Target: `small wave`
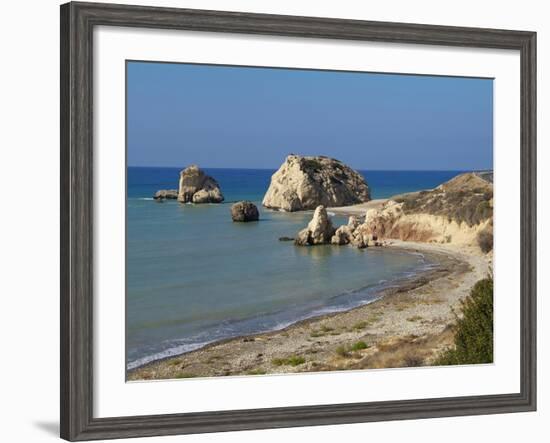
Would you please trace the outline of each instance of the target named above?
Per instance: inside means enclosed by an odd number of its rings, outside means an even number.
[[[161,360],[196,350],[205,346],[217,340],[213,340],[200,343],[191,343],[174,346],[159,352],[139,358],[128,363],[126,369],[131,370],[136,368],[147,364],[154,361]]]
[[[137,198],[137,200],[152,201],[155,199],[151,197],[143,197],[141,198]]]
[[[328,211],[327,210],[327,214],[330,216],[336,216],[336,213]]]

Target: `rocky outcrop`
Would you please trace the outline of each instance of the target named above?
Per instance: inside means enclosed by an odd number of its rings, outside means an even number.
[[[354,216],[350,216],[349,220],[347,225],[343,225],[336,229],[335,233],[331,239],[331,243],[337,245],[342,245],[349,244],[353,240],[353,236],[356,229],[360,223],[358,218]]]
[[[317,245],[330,243],[335,231],[335,230],[324,206],[321,205],[316,208],[312,219],[309,223],[306,228],[299,232],[295,240],[295,244],[299,246]]]
[[[432,190],[401,195],[390,198],[381,207],[368,209],[362,223],[355,215],[349,218],[348,224],[334,229],[324,207],[320,205],[316,210],[313,218],[306,228],[299,233],[295,241],[296,245],[309,245],[329,243],[336,245],[344,245],[348,244],[361,249],[370,246],[383,246],[393,239],[409,241],[440,243],[450,243],[467,246],[478,246],[484,254],[492,252],[493,226],[493,186],[491,182],[475,173],[469,173],[460,175]]]
[[[174,189],[175,190],[160,190],[156,192],[153,198],[157,200],[161,201],[165,199],[177,199],[178,195],[178,190]]]
[[[255,221],[259,220],[259,213],[257,208],[252,202],[248,201],[241,201],[232,205],[231,210],[231,217],[234,222],[244,222]]]
[[[381,208],[368,210],[364,222],[356,231],[357,236],[360,232],[370,238],[442,243],[449,243],[472,246],[478,246],[486,253],[492,246],[487,236],[492,235],[493,213],[493,184],[473,173],[467,173],[458,176],[430,191],[417,192],[394,197],[386,202]]]
[[[367,248],[370,244],[371,239],[373,244],[378,245],[376,237],[367,229],[365,224],[360,222],[358,218],[354,216],[351,216],[347,225],[340,226],[335,232],[334,236],[331,239],[331,243],[337,245],[345,245],[349,244],[360,249]]]
[[[289,155],[276,173],[272,176],[270,185],[261,204],[268,208],[279,209],[287,211],[295,211],[313,209],[320,205],[327,207],[334,207],[351,205],[370,201],[370,190],[363,176],[338,160],[322,156],[306,157],[295,155]]]
[[[199,204],[202,203],[218,203],[223,202],[224,198],[219,186],[215,179],[207,175],[196,165],[191,165],[180,172],[178,195],[178,201],[184,203],[190,202]]]

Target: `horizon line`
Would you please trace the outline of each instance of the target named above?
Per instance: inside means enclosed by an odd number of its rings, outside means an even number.
[[[374,169],[352,168],[352,169],[361,171],[379,171],[383,172],[394,171],[423,172],[427,171],[436,172],[454,172],[458,171],[462,172],[467,171],[493,171],[495,168],[470,168],[462,169],[464,168],[456,169],[403,169],[399,168],[395,169],[378,168]],[[221,167],[199,166],[202,169],[222,169],[245,170],[276,170],[281,167],[270,168],[262,167],[264,168],[256,167]],[[157,165],[153,166],[135,165],[127,165],[126,168],[163,168],[184,169],[188,166],[167,166],[163,165],[161,166]]]

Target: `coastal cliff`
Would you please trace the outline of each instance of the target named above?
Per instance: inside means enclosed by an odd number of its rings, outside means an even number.
[[[380,246],[386,244],[386,240],[397,240],[430,243],[450,243],[463,246],[478,246],[484,254],[492,251],[493,231],[493,186],[490,174],[466,173],[454,178],[432,190],[427,190],[395,196],[384,201],[380,200],[370,203],[340,208],[344,211],[361,208],[365,217],[360,217],[355,210],[347,224],[334,228],[323,205],[318,206],[308,226],[297,234],[295,245],[304,246],[323,244],[344,245],[350,244],[360,249],[370,246]],[[330,210],[337,211],[337,207]]]
[[[365,221],[355,230],[370,237],[434,243],[450,243],[458,245],[478,245],[484,253],[492,250],[493,208],[493,184],[482,176],[475,173],[466,173],[458,176],[432,190],[418,192],[392,197],[379,208],[366,210]]]
[[[272,177],[270,185],[262,201],[264,207],[292,212],[302,210],[314,209],[318,206],[322,205],[326,207],[343,206],[370,201],[370,189],[363,176],[338,160],[322,156],[309,157],[294,155],[289,155],[281,166]]]

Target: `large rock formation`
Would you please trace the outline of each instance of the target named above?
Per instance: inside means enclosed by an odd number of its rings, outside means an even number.
[[[266,208],[281,209],[287,211],[293,211],[313,209],[320,205],[327,207],[345,206],[370,201],[370,190],[363,176],[341,162],[337,160],[322,156],[312,157],[304,157],[296,155],[289,155],[276,173],[272,176],[270,185],[262,203]]]
[[[219,186],[215,179],[207,175],[196,165],[191,165],[180,172],[178,195],[178,201],[184,203],[190,202],[195,203],[221,203],[224,199]]]
[[[157,200],[161,201],[165,199],[177,199],[178,195],[178,190],[174,189],[172,190],[160,190],[156,192],[153,198]]]
[[[451,243],[472,246],[478,246],[486,253],[493,246],[488,237],[492,236],[493,216],[493,186],[491,182],[473,173],[466,173],[458,176],[432,190],[416,192],[392,197],[379,209],[371,209],[367,211],[364,223],[360,225],[354,234],[357,238],[359,234],[372,238],[398,239],[408,241]]]
[[[325,244],[329,243],[335,232],[335,230],[324,206],[321,205],[316,208],[312,219],[309,223],[306,228],[299,232],[295,240],[295,244],[301,246]]]
[[[257,208],[252,202],[248,201],[241,201],[232,205],[231,210],[231,214],[233,222],[242,222],[257,221],[259,218],[259,213]]]

